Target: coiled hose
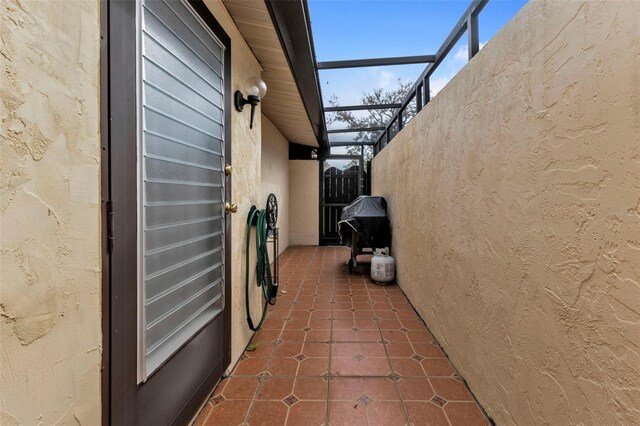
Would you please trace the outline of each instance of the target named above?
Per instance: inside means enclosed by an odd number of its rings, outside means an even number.
[[[245,264],[246,268],[245,281],[245,298],[247,321],[249,328],[253,331],[257,331],[264,322],[268,306],[273,302],[277,294],[277,288],[274,284],[271,269],[267,244],[268,233],[267,220],[267,213],[266,209],[260,210],[252,206],[247,219]],[[249,287],[250,264],[249,266],[251,231],[254,222],[256,226],[255,242],[257,258],[256,273],[257,286],[261,287],[264,300],[264,303],[259,323],[255,327],[250,312]]]

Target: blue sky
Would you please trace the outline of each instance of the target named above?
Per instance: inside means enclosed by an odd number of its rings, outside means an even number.
[[[430,54],[435,53],[469,4],[468,0],[309,0],[313,34],[318,61]],[[338,96],[340,104],[358,104],[362,92],[378,87],[392,89],[397,86],[397,79],[414,82],[426,65],[413,65],[320,71],[321,88],[325,104],[331,95]],[[482,46],[512,18],[527,1],[521,0],[491,0],[479,16],[480,40]],[[432,76],[431,86],[433,96],[467,63],[466,34]]]

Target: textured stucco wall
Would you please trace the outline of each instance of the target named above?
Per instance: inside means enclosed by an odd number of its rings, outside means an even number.
[[[233,170],[232,179],[232,202],[238,204],[238,212],[232,216],[232,264],[225,266],[232,268],[232,298],[231,307],[232,311],[231,340],[231,368],[243,352],[253,333],[246,324],[245,305],[245,253],[246,219],[251,205],[264,205],[261,195],[261,133],[262,129],[260,107],[256,111],[253,129],[249,129],[249,108],[245,108],[241,113],[234,110],[228,112],[231,116],[231,145]],[[262,68],[244,40],[228,12],[220,0],[205,0],[205,3],[231,39],[231,70],[232,74],[231,91],[241,90],[245,94],[245,82],[251,77],[260,76]],[[255,285],[251,285],[252,296],[251,301],[257,316],[261,301],[261,293]],[[250,283],[255,282],[255,267],[251,269]],[[255,265],[255,256],[252,251],[251,264]]]
[[[2,139],[0,161],[0,233],[0,425],[26,424],[100,424],[100,361],[101,355],[100,308],[101,274],[100,246],[99,91],[99,1],[23,1],[1,0],[0,5],[0,134]]]
[[[319,177],[318,162],[309,160],[290,160],[289,165],[289,174],[290,178],[289,183],[289,235],[290,245],[317,245],[319,242]]]
[[[289,245],[289,142],[272,123],[263,115],[262,118],[262,150],[261,173],[262,177],[261,194],[259,208],[264,208],[266,205],[266,199],[270,193],[275,193],[278,203],[278,218],[277,225],[279,229],[279,252],[282,253]],[[270,259],[273,260],[273,253],[270,243],[269,248]]]
[[[393,249],[398,268],[398,281],[481,402],[498,424],[583,424],[587,425],[640,424],[640,30],[640,3],[632,1],[608,2],[552,2],[530,2],[374,160],[374,193],[388,198],[394,234]]]
[[[1,228],[0,347],[0,424],[44,424],[65,423],[100,424],[101,287],[99,194],[100,190],[99,97],[99,1],[25,1],[1,0],[0,59],[3,69],[0,75],[2,155],[0,212],[2,216]],[[259,111],[253,129],[249,129],[249,113],[230,111],[232,121],[233,199],[240,207],[233,220],[232,269],[232,362],[239,357],[251,335],[244,318],[244,254],[245,218],[250,206],[261,201],[261,120]],[[260,75],[262,69],[219,0],[205,2],[232,39],[232,91],[243,89],[247,78]],[[260,292],[252,286],[255,306],[260,304]]]

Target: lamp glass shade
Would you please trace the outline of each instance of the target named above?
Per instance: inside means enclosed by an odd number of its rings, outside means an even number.
[[[248,96],[257,96],[259,99],[265,96],[267,89],[266,83],[261,79],[257,77],[252,77],[247,80],[246,85],[246,91]]]

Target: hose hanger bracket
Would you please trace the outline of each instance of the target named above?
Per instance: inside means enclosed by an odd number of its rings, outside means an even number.
[[[251,331],[257,331],[263,324],[269,304],[274,305],[277,296],[278,278],[278,230],[276,226],[277,218],[277,200],[274,194],[269,194],[267,201],[267,208],[260,210],[253,204],[250,209],[247,218],[245,257],[245,265],[246,269],[245,278],[245,299],[247,322]],[[256,285],[261,288],[264,301],[261,317],[259,322],[256,326],[251,318],[249,293],[250,258],[251,230],[255,225],[256,269]],[[269,257],[268,242],[273,242],[274,263],[273,274]]]
[[[267,230],[272,236],[275,229],[278,215],[278,205],[276,196],[272,193],[270,193],[267,198],[266,208]]]

